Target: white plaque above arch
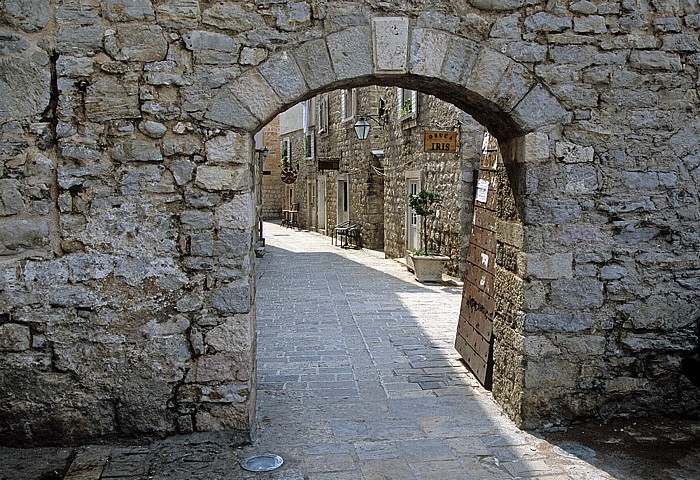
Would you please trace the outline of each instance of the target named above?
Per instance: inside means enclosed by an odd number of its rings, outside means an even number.
[[[375,66],[377,72],[388,72],[403,73],[407,72],[408,58],[408,42],[409,38],[408,19],[404,17],[380,17],[372,19],[373,43]]]

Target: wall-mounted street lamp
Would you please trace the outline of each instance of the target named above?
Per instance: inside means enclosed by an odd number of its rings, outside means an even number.
[[[383,99],[379,99],[378,111],[376,115],[360,115],[357,121],[353,126],[357,137],[360,140],[364,140],[368,138],[371,127],[368,120],[370,120],[382,127],[387,123],[387,116],[385,106],[385,102]]]

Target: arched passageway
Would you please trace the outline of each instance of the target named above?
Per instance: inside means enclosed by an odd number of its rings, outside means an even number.
[[[406,15],[390,2],[295,3],[161,2],[93,2],[77,10],[70,3],[41,0],[39,7],[0,7],[1,17],[11,32],[3,39],[2,156],[2,271],[0,276],[2,391],[0,435],[4,442],[64,441],[102,435],[249,429],[255,412],[253,234],[255,227],[252,134],[283,109],[324,90],[373,84],[402,86],[432,93],[471,114],[499,139],[516,216],[496,223],[497,242],[508,247],[500,260],[511,267],[496,273],[497,351],[494,394],[511,416],[525,426],[589,415],[698,411],[698,391],[681,367],[697,356],[698,196],[697,5],[673,3],[647,8],[646,3],[488,2],[473,0],[463,5],[414,3]]]

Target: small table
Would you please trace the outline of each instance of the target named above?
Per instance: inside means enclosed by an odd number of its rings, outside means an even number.
[[[294,227],[298,227],[298,210],[291,210],[283,209],[283,219],[281,225],[286,226],[291,228]]]

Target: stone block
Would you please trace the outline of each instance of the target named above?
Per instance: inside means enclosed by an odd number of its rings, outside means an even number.
[[[527,29],[534,32],[543,32],[552,33],[561,32],[572,28],[572,21],[570,17],[559,16],[544,12],[540,12],[533,15],[526,17],[524,24]]]
[[[313,90],[322,88],[335,82],[336,78],[333,69],[326,42],[321,39],[306,42],[302,44],[293,51],[294,58],[309,88]]]
[[[571,361],[557,357],[545,357],[543,358],[529,358],[526,362],[525,368],[524,385],[527,388],[543,388],[572,389],[576,388],[578,381],[579,366]]]
[[[183,37],[187,49],[193,51],[196,64],[203,65],[227,65],[237,63],[241,46],[231,37],[224,34],[199,30],[195,30],[187,33]]]
[[[493,98],[502,77],[513,61],[505,55],[488,48],[482,48],[467,81],[466,86],[469,90],[474,92],[489,100]]]
[[[571,115],[548,91],[539,86],[535,86],[520,102],[513,110],[513,116],[515,121],[526,131],[532,131],[546,126],[567,123]]]
[[[11,255],[33,249],[43,249],[49,246],[49,226],[47,220],[43,219],[30,220],[26,219],[11,219],[4,221],[0,221],[0,255]]]
[[[251,422],[250,417],[251,407],[245,403],[235,403],[226,405],[210,404],[205,404],[197,410],[196,417],[196,425],[197,431],[205,431],[209,432],[213,431],[230,430],[249,430]]]
[[[598,9],[595,3],[588,0],[581,0],[573,3],[569,6],[569,10],[575,13],[578,13],[586,15],[591,15],[597,13]]]
[[[64,27],[59,30],[56,36],[57,49],[59,53],[73,55],[93,55],[101,51],[103,47],[103,36],[101,27],[97,26],[86,26],[84,27]]]
[[[551,279],[572,278],[573,257],[571,253],[549,254],[535,253],[529,253],[526,258],[527,270],[527,274],[532,277],[540,279]]]
[[[475,42],[455,36],[450,38],[449,45],[441,71],[441,77],[448,81],[459,83],[463,83],[469,76],[478,57],[479,47]]]
[[[522,99],[530,90],[534,82],[534,78],[530,71],[520,64],[512,62],[503,74],[493,95],[492,99],[498,105],[506,111],[511,111]]]
[[[237,33],[251,30],[264,24],[264,17],[256,12],[253,4],[247,3],[227,3],[219,2],[205,8],[202,13],[202,23],[208,25],[214,26],[223,30],[230,30]]]
[[[547,162],[549,161],[549,154],[550,150],[549,145],[549,138],[547,134],[539,132],[526,134],[524,138],[525,163],[531,163],[535,164]]]
[[[311,5],[305,1],[298,1],[292,3],[286,2],[282,5],[281,3],[276,10],[276,24],[279,29],[286,31],[292,31],[297,30],[301,27],[311,25],[312,17]]]
[[[577,194],[591,194],[596,192],[599,186],[598,177],[599,175],[597,166],[592,165],[566,165],[564,169],[564,173],[563,177],[565,181],[564,190],[566,193]]]
[[[242,65],[251,65],[255,66],[260,64],[267,58],[268,54],[267,50],[263,48],[258,48],[243,46],[240,55],[239,63]]]
[[[218,230],[223,231],[237,230],[242,231],[247,231],[252,227],[254,216],[252,199],[250,195],[237,195],[228,202],[221,205],[216,208],[215,215],[216,226]]]
[[[191,403],[240,403],[245,402],[248,397],[250,392],[250,388],[247,384],[241,385],[237,384],[213,385],[185,384],[180,390],[180,401]]]
[[[66,261],[69,271],[69,281],[72,283],[85,282],[83,281],[104,279],[114,271],[114,263],[111,256],[93,253],[78,253],[66,256]]]
[[[112,58],[122,61],[151,62],[160,61],[164,59],[168,51],[168,45],[164,37],[163,31],[161,27],[154,25],[122,25],[115,30],[108,30],[104,39],[105,50]]]
[[[0,351],[8,352],[19,352],[29,350],[31,347],[31,336],[30,329],[28,326],[11,323],[8,323],[0,325]]]
[[[221,135],[212,138],[205,142],[205,147],[207,162],[211,164],[246,164],[250,162],[252,157],[252,147],[250,135],[243,133],[237,133],[228,131]]]
[[[199,257],[209,257],[213,256],[213,235],[209,231],[204,233],[190,234],[190,254]]]
[[[541,63],[546,59],[547,53],[547,46],[532,42],[516,41],[508,41],[500,43],[499,51],[517,62],[532,63]]]
[[[158,24],[162,25],[169,28],[178,29],[193,29],[198,27],[201,20],[201,14],[199,0],[171,0],[156,7],[156,17]]]
[[[21,193],[20,192],[20,185],[19,181],[12,179],[0,179],[0,216],[7,216],[19,213],[26,207]]]
[[[118,162],[159,162],[163,160],[163,156],[159,145],[155,142],[147,140],[135,140],[118,144],[110,150],[110,154],[113,159]]]
[[[593,147],[588,147],[574,144],[574,143],[562,141],[558,141],[555,145],[555,154],[560,161],[567,163],[588,163],[593,162],[594,152]]]
[[[6,32],[0,32],[0,55],[12,55],[21,53],[27,50],[30,46],[28,41],[24,37]]]
[[[246,191],[250,189],[251,185],[251,175],[248,169],[239,167],[221,166],[199,166],[196,170],[196,175],[195,184],[199,187],[211,191],[233,190],[240,191]]]
[[[436,30],[416,28],[412,31],[410,51],[410,70],[413,74],[430,77],[434,75],[441,70],[452,36]]]
[[[546,223],[559,224],[572,223],[579,222],[581,215],[581,206],[577,200],[569,199],[541,198],[542,195],[536,199],[528,199],[525,209],[525,224],[536,225]]]
[[[150,0],[103,0],[101,4],[102,10],[102,15],[108,20],[114,22],[125,22],[142,21],[153,22],[156,17]]]
[[[307,87],[303,76],[299,67],[292,56],[288,52],[284,51],[276,54],[260,66],[260,72],[265,79],[282,101],[286,104],[296,100],[302,96],[307,92]]]
[[[555,280],[551,282],[550,302],[553,307],[557,308],[580,309],[578,308],[593,309],[601,307],[604,301],[603,288],[603,284],[597,280],[585,278],[587,279],[565,279]]]
[[[662,36],[663,43],[661,48],[665,51],[676,52],[682,52],[686,53],[691,52],[696,52],[700,50],[700,40],[697,34],[668,34]]]
[[[482,10],[493,11],[501,11],[514,10],[522,6],[525,0],[469,0],[469,3],[475,7]]]
[[[232,382],[236,380],[235,373],[238,367],[237,359],[233,356],[229,354],[218,353],[211,355],[204,355],[195,359],[185,381],[189,383],[193,383],[204,384],[211,383]]]
[[[220,313],[227,314],[246,313],[250,311],[251,305],[250,285],[240,285],[238,286],[231,286],[218,288],[212,293],[211,302],[214,309]]]
[[[180,186],[184,185],[192,180],[192,176],[195,168],[195,164],[189,160],[183,159],[177,159],[172,161],[170,165],[170,169],[174,178],[175,182]]]
[[[51,17],[51,4],[50,0],[8,0],[0,4],[0,20],[4,23],[20,29],[26,32],[36,32],[42,30],[47,24]]]
[[[180,214],[180,220],[183,225],[195,229],[211,229],[213,225],[213,214],[212,212],[196,210],[188,210],[190,211],[185,211]]]
[[[554,314],[526,313],[524,323],[524,331],[536,333],[572,333],[589,331],[596,326],[596,320],[593,315],[584,313],[570,314]]]
[[[139,106],[139,100],[136,94],[137,88],[135,84],[120,82],[118,79],[110,77],[104,77],[97,80],[89,86],[85,95],[85,110],[87,118],[92,121],[99,122],[122,119],[140,118],[141,114]]]
[[[163,123],[147,120],[149,121],[143,121],[139,123],[138,127],[141,132],[150,137],[155,139],[162,138],[167,132],[167,127]]]
[[[370,29],[367,27],[353,27],[351,28],[328,35],[327,40],[330,56],[337,81],[364,76],[373,74],[374,66],[372,60]]]
[[[254,336],[252,332],[253,326],[251,315],[247,314],[241,314],[225,318],[225,322],[205,333],[205,344],[211,347],[218,353],[240,353],[252,351],[253,341]]]
[[[240,102],[229,87],[223,87],[210,102],[205,114],[205,118],[225,127],[231,127],[249,131],[254,131],[259,127],[260,121]]]
[[[3,93],[0,97],[0,119],[22,119],[33,120],[43,112],[49,104],[51,88],[51,75],[49,70],[45,69],[28,59],[11,57],[9,58],[0,58],[0,89]],[[0,146],[3,151],[5,146]]]
[[[190,157],[201,153],[203,148],[201,139],[199,136],[191,135],[180,135],[176,136],[170,135],[163,138],[163,156],[170,157],[178,155]]]
[[[59,57],[56,63],[57,74],[61,77],[76,78],[91,76],[94,72],[94,59],[92,58],[79,57],[63,55]]]
[[[631,67],[644,70],[681,71],[682,69],[682,64],[679,55],[675,53],[670,53],[659,51],[635,50],[631,52],[629,61]]]
[[[408,71],[409,35],[409,22],[407,17],[376,17],[372,19],[372,38],[374,65],[377,72],[389,72],[402,73]]]
[[[251,238],[250,234],[243,232],[220,232],[215,242],[215,252],[216,256],[228,258],[239,258],[244,257],[249,254],[251,246]]]
[[[584,33],[603,34],[607,32],[607,27],[605,17],[598,15],[591,15],[587,16],[574,18],[574,24],[573,28],[576,33]]]

